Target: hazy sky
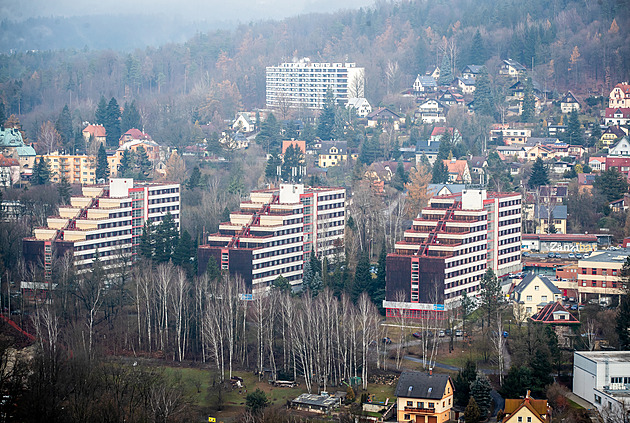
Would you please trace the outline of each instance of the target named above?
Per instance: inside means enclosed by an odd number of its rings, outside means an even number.
[[[341,9],[353,9],[372,4],[375,0],[211,0],[78,0],[0,0],[0,18],[11,18],[19,20],[39,16],[76,16],[106,14],[176,14],[193,21],[206,20],[214,21],[233,20],[246,21],[268,18],[280,18],[310,12],[329,12]]]

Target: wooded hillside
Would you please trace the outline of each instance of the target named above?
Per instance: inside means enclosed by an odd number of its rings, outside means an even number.
[[[27,133],[34,139],[42,122],[57,116],[66,103],[70,106],[75,124],[92,119],[100,95],[137,102],[147,131],[166,144],[177,145],[192,143],[200,136],[193,123],[215,123],[217,129],[240,108],[265,107],[265,66],[300,57],[309,57],[314,61],[350,61],[366,68],[366,97],[374,105],[391,103],[393,95],[410,87],[416,75],[431,65],[441,65],[445,53],[450,58],[455,75],[464,65],[487,63],[490,75],[502,59],[512,58],[531,68],[533,63],[535,79],[552,90],[604,94],[617,82],[630,79],[630,47],[628,43],[628,10],[622,1],[589,2],[570,0],[495,1],[491,0],[439,0],[378,3],[372,8],[328,14],[303,15],[278,22],[271,21],[241,26],[237,30],[200,33],[184,44],[168,44],[127,54],[109,50],[66,50],[50,52],[24,52],[2,56],[0,63],[0,99],[6,104],[7,114],[18,114]]]

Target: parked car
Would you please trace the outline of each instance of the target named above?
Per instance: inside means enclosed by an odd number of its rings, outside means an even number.
[[[509,334],[507,331],[503,331],[503,337],[506,338],[510,335]]]
[[[573,297],[569,297],[568,301],[570,302],[574,302],[575,300],[575,298]]]
[[[551,252],[550,251],[547,255],[548,258],[553,258],[555,257],[555,253]]]
[[[568,256],[568,258],[572,259],[575,258],[575,254],[573,253],[569,253]]]
[[[574,256],[578,259],[582,259],[583,257],[584,256],[580,253],[578,253]],[[587,257],[585,254],[584,257]]]
[[[445,337],[445,332],[444,330],[440,330],[438,336],[441,337]]]
[[[383,343],[387,345],[388,345],[392,343],[391,339],[388,337],[384,337],[382,340]]]
[[[522,256],[525,257],[530,257],[530,253],[528,251],[524,251],[523,253],[522,251]]]
[[[411,335],[414,336],[416,338],[421,338],[422,336],[420,332],[415,332]]]
[[[455,331],[455,336],[458,337],[462,337],[463,335],[463,331],[458,329],[458,330]]]
[[[555,258],[562,258],[562,257],[561,253],[555,253]]]
[[[572,310],[578,310],[578,306],[575,304],[574,304],[569,308]]]
[[[447,336],[451,336],[452,332],[450,329],[449,329],[445,330],[446,337]]]

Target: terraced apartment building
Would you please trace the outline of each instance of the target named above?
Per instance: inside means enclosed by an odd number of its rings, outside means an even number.
[[[27,266],[33,269],[33,274],[42,274],[44,280],[49,281],[51,277],[53,264],[66,254],[71,254],[74,266],[79,273],[90,271],[97,256],[104,269],[110,270],[109,274],[116,275],[115,269],[131,261],[137,253],[145,221],[155,224],[160,222],[170,213],[179,230],[180,216],[180,185],[173,183],[160,183],[136,182],[132,179],[111,179],[108,184],[98,185],[83,185],[81,196],[72,197],[69,205],[59,207],[58,215],[48,217],[46,227],[34,228],[34,235],[23,240],[23,251]]]
[[[387,255],[386,286],[386,299],[383,303],[388,315],[393,316],[403,313],[412,318],[422,318],[430,316],[440,316],[444,311],[459,305],[462,295],[475,296],[479,293],[482,279],[487,269],[492,269],[498,277],[521,270],[521,193],[495,193],[480,189],[466,189],[459,193],[430,198],[429,204],[413,222],[412,228],[404,232],[404,238],[395,244],[395,252]]]
[[[334,261],[342,256],[345,230],[346,197],[344,188],[306,187],[301,184],[281,184],[280,188],[252,191],[248,200],[241,202],[239,210],[230,214],[230,221],[221,223],[218,232],[207,237],[207,243],[198,247],[198,268],[200,275],[207,270],[208,262],[212,259],[224,270],[243,278],[247,291],[255,295],[265,292],[279,276],[285,277],[296,290],[302,283],[304,261],[309,259],[311,254]]]

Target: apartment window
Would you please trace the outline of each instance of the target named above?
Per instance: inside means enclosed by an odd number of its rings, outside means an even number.
[[[547,296],[542,296],[541,298],[541,302],[547,302]]]
[[[404,420],[410,420],[410,414],[404,414]]]
[[[596,394],[593,396],[595,397],[595,401],[597,404],[601,404],[601,396],[600,396]]]
[[[531,313],[532,311],[532,307],[526,307],[526,313]]]
[[[433,402],[429,402],[428,404],[428,408],[434,408],[435,404]]]
[[[523,420],[521,416],[520,415],[517,419],[518,422],[521,423],[523,422]]]
[[[533,301],[533,297],[530,295],[529,294],[526,298],[527,301],[529,302]]]
[[[539,286],[537,285],[534,287],[535,291],[539,291]]]
[[[413,401],[407,401],[407,406],[411,406],[409,407],[413,406]]]
[[[532,422],[532,418],[531,417],[527,417],[527,422],[530,423]]]
[[[622,383],[623,378],[621,377],[611,377],[611,383],[615,384],[616,383]]]

